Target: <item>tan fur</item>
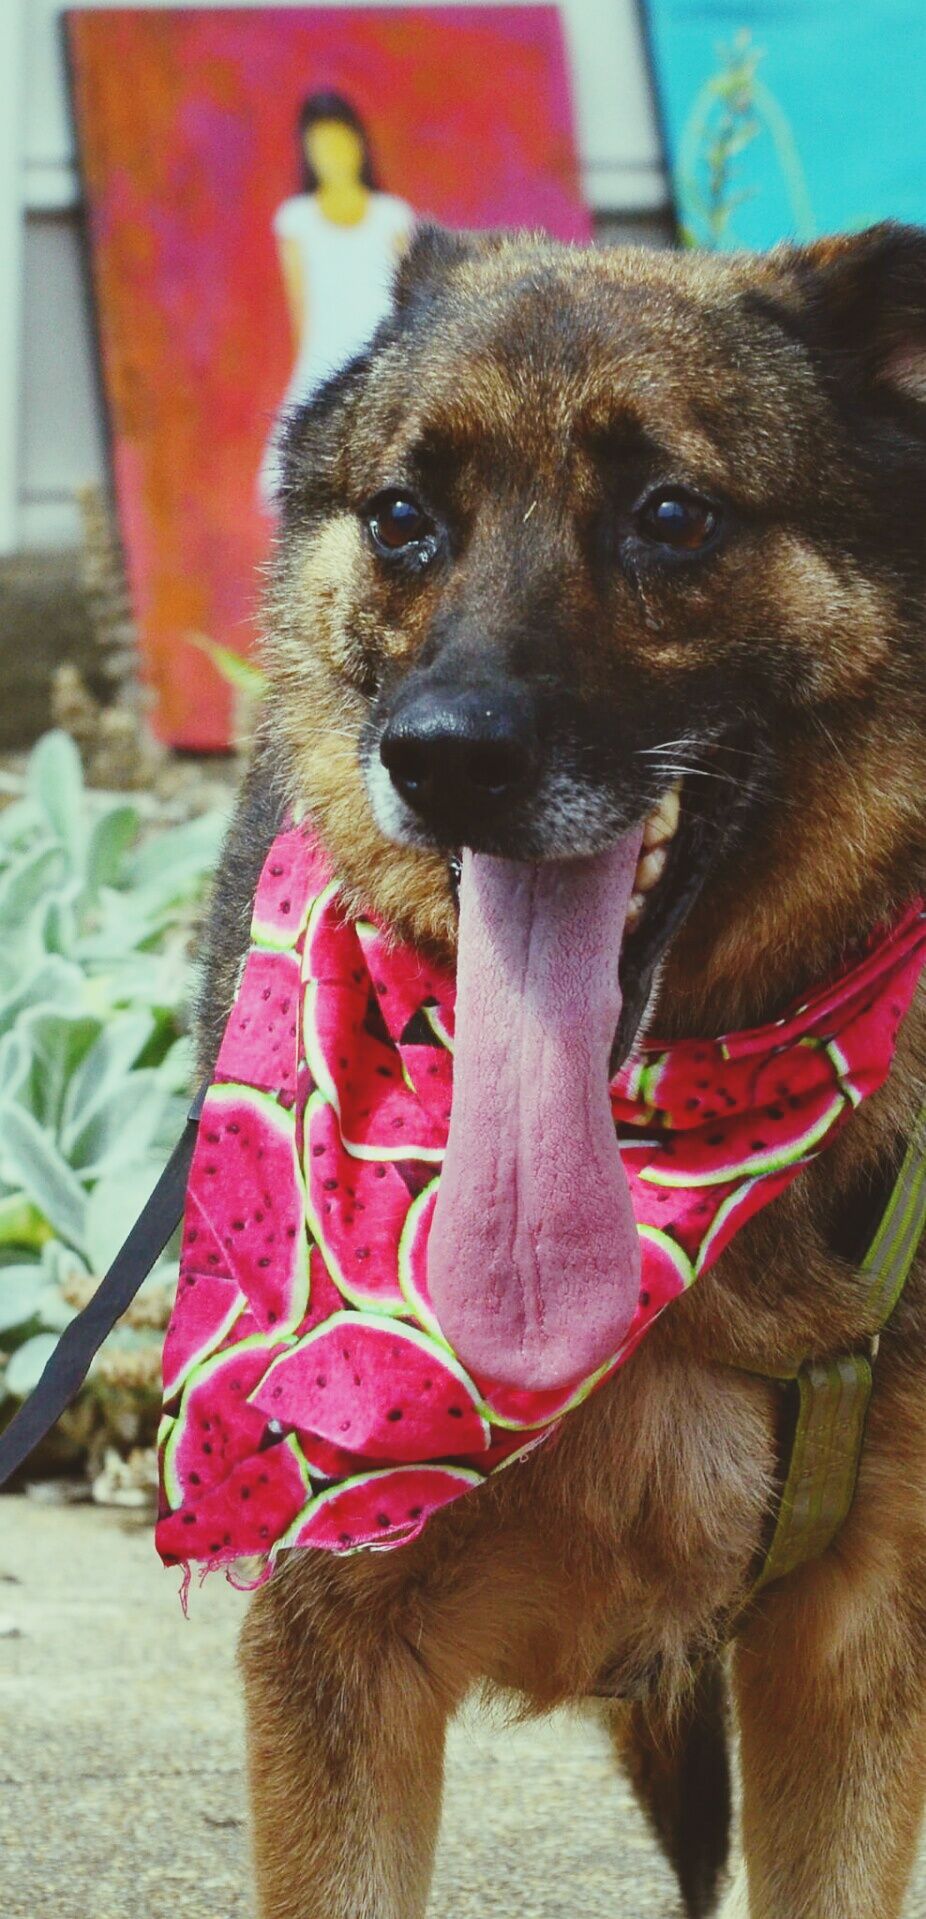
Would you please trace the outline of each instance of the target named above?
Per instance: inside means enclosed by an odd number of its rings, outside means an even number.
[[[891,1152],[922,1096],[926,1016],[921,1000],[905,1025],[890,1081],[827,1152],[659,1322],[629,1366],[564,1423],[556,1442],[433,1519],[420,1540],[394,1554],[294,1558],[254,1600],[243,1639],[259,1906],[263,1919],[421,1919],[439,1814],[444,1723],[463,1697],[480,1684],[514,1690],[529,1713],[596,1692],[653,1696],[668,1715],[699,1660],[724,1642],[746,1599],[775,1485],[778,1389],[748,1372],[857,1346],[868,1330],[858,1274],[827,1249],[827,1224],[862,1169]],[[556,527],[565,559],[557,582],[583,631],[587,594],[558,500],[580,517],[593,485],[582,435],[601,426],[645,429],[672,446],[676,470],[719,479],[757,518],[716,589],[653,584],[623,607],[607,652],[584,651],[575,670],[594,689],[614,664],[667,677],[773,637],[802,682],[805,720],[792,739],[782,792],[735,874],[718,875],[673,946],[655,1021],[670,1036],[769,1018],[910,894],[922,868],[922,711],[879,697],[896,639],[890,584],[761,519],[773,500],[808,496],[821,462],[837,457],[828,415],[810,371],[737,334],[737,299],[748,286],[791,295],[791,265],[562,252],[523,244],[478,255],[454,268],[456,306],[417,371],[414,406],[399,407],[388,350],[346,439],[341,460],[357,501],[401,471],[403,447],[434,421],[457,449],[463,490],[472,449],[503,441],[523,448],[523,474],[511,499],[486,504],[522,529],[514,565],[542,581]],[[926,1694],[926,1300],[920,1274],[883,1344],[858,1496],[848,1526],[826,1558],[765,1593],[741,1627],[735,1657],[749,1885],[731,1895],[737,1919],[898,1919],[922,1807]],[[401,612],[347,510],[281,552],[269,623],[270,727],[298,802],[308,804],[358,907],[373,908],[405,936],[449,953],[455,930],[442,858],[387,845],[374,823],[356,755],[369,657],[412,658],[433,616],[437,589],[423,583],[414,610]],[[472,317],[493,304],[522,316],[549,300],[597,341],[580,380],[550,370],[530,345],[505,365]],[[468,559],[467,591],[502,595],[508,559],[496,530]],[[596,299],[622,298],[620,335],[600,333]],[[537,287],[518,307],[513,289],[536,269]]]

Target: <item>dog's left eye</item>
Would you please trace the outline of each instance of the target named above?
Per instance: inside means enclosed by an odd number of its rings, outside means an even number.
[[[686,491],[662,489],[653,493],[637,508],[634,518],[638,532],[648,541],[679,551],[695,552],[707,546],[719,528],[719,513],[706,500]]]
[[[379,551],[388,556],[398,555],[422,548],[435,532],[434,524],[412,496],[396,491],[391,491],[378,496],[366,510],[364,515],[371,538]]]

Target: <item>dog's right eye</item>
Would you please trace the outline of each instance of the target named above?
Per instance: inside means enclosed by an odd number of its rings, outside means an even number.
[[[685,490],[660,489],[646,498],[637,508],[634,516],[637,530],[647,541],[680,552],[697,553],[710,544],[718,530],[720,522],[718,511],[707,500]]]
[[[436,530],[430,518],[411,496],[394,490],[380,495],[366,508],[363,516],[374,545],[380,553],[387,557],[422,554],[433,540]]]

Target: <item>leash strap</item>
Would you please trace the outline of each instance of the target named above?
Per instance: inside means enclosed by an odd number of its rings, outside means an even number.
[[[190,1109],[185,1128],[148,1200],[107,1273],[88,1304],[64,1330],[36,1386],[0,1436],[0,1487],[22,1465],[76,1396],[103,1341],[131,1303],[182,1217],[187,1181],[202,1107],[208,1087],[202,1086]]]
[[[844,1354],[827,1361],[806,1360],[792,1375],[781,1375],[796,1385],[798,1398],[797,1418],[787,1474],[771,1542],[753,1591],[757,1592],[827,1550],[845,1522],[854,1500],[880,1334],[898,1303],[926,1226],[926,1103],[920,1111],[897,1179],[860,1269],[869,1282],[864,1305],[875,1326],[868,1353]]]

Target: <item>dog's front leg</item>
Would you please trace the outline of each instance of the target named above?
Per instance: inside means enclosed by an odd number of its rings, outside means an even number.
[[[920,1823],[926,1777],[926,1657],[921,1606],[894,1593],[873,1604],[835,1565],[819,1567],[766,1593],[736,1652],[735,1677],[742,1757],[744,1868],[723,1910],[723,1919],[900,1919]]]
[[[410,1639],[395,1628],[371,1590],[366,1605],[346,1605],[342,1616],[281,1571],[255,1599],[244,1629],[240,1653],[247,1703],[252,1835],[259,1919],[422,1919],[427,1904],[441,1799],[446,1710]]]

